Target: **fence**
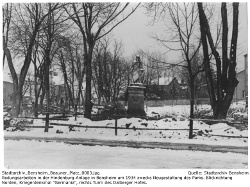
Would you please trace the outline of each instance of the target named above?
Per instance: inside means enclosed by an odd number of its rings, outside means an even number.
[[[106,126],[96,126],[80,125],[76,125],[61,123],[50,122],[47,128],[53,128],[53,126],[65,126],[70,128],[77,127],[83,128],[108,129],[114,129],[115,135],[116,137],[118,134],[118,129],[121,130],[132,130],[137,131],[135,130],[145,131],[143,130],[149,131],[147,130],[154,131],[190,131],[190,129],[182,129],[176,128],[178,129],[160,128],[141,128],[135,127],[129,128],[129,126],[123,127],[118,127],[118,117],[115,117],[115,125],[114,127]],[[224,120],[204,119],[195,119],[187,118],[187,119],[195,121],[203,121],[218,122],[222,122],[230,124],[234,123],[237,124],[245,124],[241,122],[233,122],[229,120]],[[248,139],[248,136],[235,136],[219,135],[207,134],[210,136],[217,136],[231,138],[244,138]],[[45,126],[31,126],[23,125],[19,127],[27,128],[45,128]],[[9,125],[5,125],[4,124],[5,128],[10,127],[17,127],[19,126]],[[57,118],[50,118],[47,120],[58,120]],[[31,116],[30,119],[46,119],[44,118],[31,118]],[[193,129],[193,131],[198,131],[199,134],[199,129]],[[120,118],[123,117],[131,117],[129,116],[119,116]],[[59,120],[63,120],[64,119],[59,119]],[[247,122],[248,121],[244,122],[247,123]],[[25,117],[28,118],[29,118],[29,117]]]
[[[118,127],[118,116],[115,117],[115,127],[99,126],[88,126],[76,125],[68,124],[52,123],[48,121],[53,120],[59,120],[63,121],[64,120],[68,120],[66,115],[69,115],[69,111],[68,113],[62,112],[58,112],[56,113],[49,113],[52,114],[61,114],[64,116],[58,116],[50,117],[49,119],[49,115],[46,115],[46,117],[34,118],[36,117],[21,117],[19,118],[37,119],[41,119],[46,120],[46,125],[44,126],[24,126],[22,127],[35,128],[53,128],[54,125],[63,126],[89,128],[103,128],[110,129],[108,128],[115,129],[115,134],[117,137],[118,131],[118,129],[124,130],[122,129],[133,130],[170,130],[174,131],[179,130],[191,130],[189,129],[170,129],[146,128],[131,128],[125,127],[127,128],[122,127]],[[201,121],[218,122],[222,122],[230,124],[230,123],[239,124],[243,124],[245,123],[235,121],[223,120],[203,119],[194,119],[188,118],[188,120],[193,121]],[[148,106],[163,105],[163,106],[168,104],[171,101],[172,104],[172,100],[166,100],[164,101],[147,101]],[[82,113],[77,113],[76,109],[75,111],[71,113],[71,116],[75,116],[75,120],[76,122],[77,115],[82,115]],[[225,136],[223,137],[242,138],[247,138],[249,137],[235,136]],[[188,100],[178,100],[176,101],[180,101],[181,104],[185,103]],[[119,116],[119,118],[123,117],[128,118],[132,116]],[[221,135],[210,135],[213,136],[223,136]],[[16,126],[9,125],[9,127],[14,127]],[[200,129],[193,129],[194,131]],[[145,118],[145,116],[142,117]],[[139,117],[141,116],[136,116]]]

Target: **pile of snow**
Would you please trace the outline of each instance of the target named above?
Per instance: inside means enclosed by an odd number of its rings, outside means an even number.
[[[240,102],[235,102],[231,104],[229,111],[230,111],[229,114],[230,112],[229,116],[233,118],[235,119],[233,120],[243,121],[248,119],[248,112],[246,108],[246,101],[238,101]]]
[[[245,100],[243,101],[233,102],[230,106],[231,109],[245,110],[246,105],[246,101]]]
[[[180,115],[185,116],[189,116],[189,112],[190,108],[189,105],[174,105],[176,106],[171,106],[155,107],[149,107],[146,114],[151,115],[152,112],[157,113],[161,116],[162,116],[162,117],[175,115],[176,116]]]
[[[245,113],[239,112],[237,112],[233,114],[233,118],[236,120],[243,121],[243,120],[247,120],[248,119],[248,115],[245,111]]]

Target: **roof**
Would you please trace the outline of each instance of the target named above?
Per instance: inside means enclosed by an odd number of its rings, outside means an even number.
[[[3,82],[6,82],[13,83],[13,82],[12,78],[10,74],[4,72],[3,75]]]
[[[175,79],[179,82],[177,83],[181,83],[181,80],[179,80],[175,77],[171,77],[173,76],[169,77],[163,77],[159,78],[159,85],[168,85],[173,81],[171,80]]]
[[[173,78],[174,77],[162,77],[160,78],[159,79],[159,85],[169,85],[171,82]]]
[[[242,71],[236,73],[236,74],[240,74],[245,72],[245,68],[244,70],[240,70]]]

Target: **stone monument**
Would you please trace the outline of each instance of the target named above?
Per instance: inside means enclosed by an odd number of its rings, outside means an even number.
[[[139,56],[136,56],[136,61],[135,61],[133,66],[137,68],[136,72],[135,70],[135,75],[133,72],[134,83],[130,84],[130,86],[128,86],[128,114],[132,116],[145,116],[146,114],[144,110],[144,94],[145,88],[143,85],[143,76],[144,70],[142,66],[142,63]]]

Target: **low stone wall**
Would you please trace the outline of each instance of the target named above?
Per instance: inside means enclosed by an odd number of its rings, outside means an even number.
[[[188,99],[180,99],[178,100],[173,100],[175,101],[169,100],[146,100],[144,101],[144,105],[151,107],[156,107],[167,106],[171,106],[172,104],[175,105],[188,105],[190,104],[190,100]],[[198,99],[198,104],[201,105],[206,104],[210,104],[210,102],[209,98],[202,98]],[[123,101],[119,101],[119,103],[121,103],[123,105],[127,106],[127,102]],[[106,105],[103,103],[101,103],[101,105]]]
[[[190,104],[190,100],[188,99],[181,99],[177,100],[153,100],[145,101],[145,104],[150,107],[158,107],[162,106],[175,105],[188,105]],[[200,105],[205,104],[210,104],[209,98],[202,98],[198,100],[198,104]],[[196,102],[197,104],[197,101]]]

